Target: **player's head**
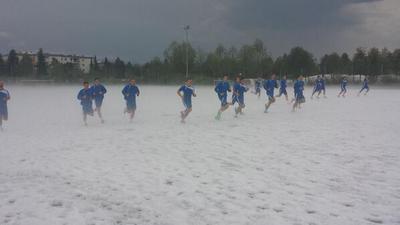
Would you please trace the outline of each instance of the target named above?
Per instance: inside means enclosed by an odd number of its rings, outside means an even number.
[[[302,76],[301,74],[298,78],[298,80],[303,80],[304,78],[303,74]]]
[[[129,82],[131,85],[135,85],[136,84],[136,80],[132,78],[132,80],[131,78]]]
[[[99,78],[96,77],[94,80],[94,82],[96,85],[100,84],[100,82]]]
[[[223,78],[224,81],[227,81],[228,79],[228,75],[224,75]]]
[[[88,81],[84,81],[83,84],[84,89],[85,88],[89,88],[89,82]]]
[[[237,77],[236,75],[235,81],[238,83],[241,82],[242,78],[243,79],[240,73]]]
[[[0,87],[1,89],[4,88],[4,81],[0,80]]]
[[[186,85],[191,86],[193,83],[193,79],[191,78],[187,78],[185,81]]]
[[[272,80],[275,80],[276,79],[276,75],[274,74],[272,74],[271,77]]]
[[[317,79],[320,79],[322,77],[319,75],[318,74]]]

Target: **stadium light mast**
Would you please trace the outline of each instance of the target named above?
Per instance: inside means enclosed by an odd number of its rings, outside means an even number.
[[[186,25],[184,28],[186,36],[186,78],[190,77],[189,76],[189,67],[188,54],[189,48],[188,50],[189,45],[188,34],[190,27],[189,25]]]

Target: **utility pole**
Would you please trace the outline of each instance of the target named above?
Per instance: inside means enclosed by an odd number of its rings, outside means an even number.
[[[184,28],[186,36],[186,78],[190,77],[189,76],[189,65],[188,52],[189,54],[188,50],[189,52],[188,46],[189,48],[188,32],[190,28],[189,24],[188,26],[187,24]]]

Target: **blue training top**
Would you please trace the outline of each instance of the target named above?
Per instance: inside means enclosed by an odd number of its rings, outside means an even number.
[[[186,102],[191,102],[192,95],[194,94],[194,88],[192,87],[190,87],[186,85],[182,85],[178,90],[178,91],[183,93],[183,101]]]
[[[282,90],[286,90],[287,84],[287,80],[280,80],[280,89]]]
[[[276,80],[268,80],[264,82],[264,89],[266,90],[266,94],[269,96],[273,97],[274,95],[274,89],[279,87],[278,86],[278,85]]]
[[[296,80],[296,82],[294,84],[294,94],[296,98],[298,97],[302,97],[303,95],[304,85],[304,81],[300,80]]]
[[[0,90],[0,108],[4,108],[3,107],[5,108],[7,106],[7,102],[10,97],[10,96],[9,92],[5,89],[1,89],[3,90]]]
[[[341,87],[342,91],[344,89],[346,89],[347,83],[348,81],[345,79],[344,78],[341,82]]]
[[[218,82],[214,89],[216,93],[218,93],[220,95],[224,95],[224,94],[226,95],[228,91],[230,92],[231,90],[229,82],[225,81],[222,81]]]
[[[94,85],[91,87],[93,94],[94,98],[97,99],[103,99],[104,97],[104,95],[107,91],[105,87],[101,84],[97,84],[99,85]]]
[[[88,89],[83,88],[85,89],[81,89],[78,94],[77,99],[81,101],[81,105],[84,106],[90,106],[92,105],[93,95],[92,89],[88,88]]]
[[[122,93],[124,95],[124,99],[127,101],[134,101],[136,100],[136,96],[140,94],[139,88],[135,85],[128,84],[123,88]]]

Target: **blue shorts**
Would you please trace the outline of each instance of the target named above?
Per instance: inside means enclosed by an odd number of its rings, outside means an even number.
[[[369,90],[369,87],[367,86],[363,86],[361,90],[359,91],[368,90]]]
[[[303,94],[304,93],[298,93],[298,95],[297,93],[295,97],[296,101],[296,102],[300,103],[304,103],[305,102],[305,98]]]
[[[0,118],[4,120],[7,120],[8,118],[8,112],[7,105],[3,106],[0,106]]]
[[[136,109],[136,101],[134,100],[127,100],[126,103],[127,111],[130,112],[135,111]]]
[[[92,104],[82,104],[82,109],[84,114],[87,115],[93,115],[93,111],[94,113],[92,106]]]
[[[245,107],[244,101],[244,97],[234,96],[236,95],[232,96],[232,104],[238,103],[240,105],[238,106]]]
[[[94,100],[96,108],[101,108],[103,102],[103,98],[95,98]]]
[[[227,105],[228,104],[227,99],[227,94],[223,93],[223,94],[218,93],[218,97],[221,103],[221,105],[222,107]]]
[[[190,99],[185,99],[184,101],[183,99],[183,104],[186,109],[188,109],[192,108],[192,103]]]

